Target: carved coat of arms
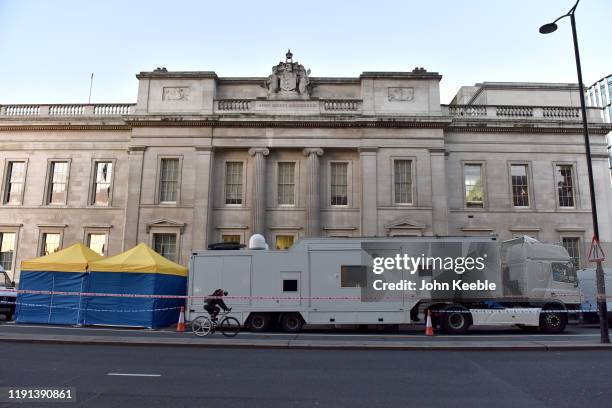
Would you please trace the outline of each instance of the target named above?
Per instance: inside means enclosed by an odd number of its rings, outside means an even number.
[[[267,88],[269,98],[274,99],[306,99],[310,97],[311,86],[309,78],[310,70],[306,70],[303,66],[297,62],[293,62],[292,58],[293,54],[289,50],[286,55],[286,62],[281,62],[272,68],[272,73],[265,82],[265,87]]]

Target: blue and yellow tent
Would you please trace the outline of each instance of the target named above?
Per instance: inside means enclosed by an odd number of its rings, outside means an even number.
[[[141,243],[128,251],[90,263],[89,291],[97,293],[112,293],[128,295],[120,297],[106,296],[87,296],[83,298],[84,309],[82,323],[88,325],[94,324],[103,325],[137,326],[153,328],[165,327],[177,323],[181,306],[185,304],[184,299],[166,298],[129,297],[129,295],[160,295],[182,296],[186,294],[188,272],[186,268],[165,258],[146,245]]]
[[[104,259],[98,254],[82,244],[78,243],[52,254],[29,260],[22,261],[19,288],[21,290],[80,293],[88,290],[88,280],[87,271],[89,262]],[[78,295],[69,295],[19,293],[17,297],[16,316],[16,323],[79,324],[82,319],[82,297]]]

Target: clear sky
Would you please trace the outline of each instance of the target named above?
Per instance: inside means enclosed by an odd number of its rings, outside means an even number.
[[[561,20],[559,31],[545,36],[538,33],[538,27],[567,12],[575,0],[410,0],[298,1],[280,0],[268,2],[228,0],[224,1],[136,0],[62,1],[0,0],[0,103],[85,103],[88,97],[90,73],[95,72],[92,102],[135,102],[137,94],[136,73],[164,66],[171,70],[213,70],[220,76],[266,76],[290,46],[295,59],[312,70],[312,76],[357,76],[364,71],[409,71],[417,66],[442,73],[441,100],[447,104],[460,86],[489,81],[577,82],[576,77],[569,19]],[[585,81],[587,85],[612,72],[612,0],[582,0],[577,11],[578,30]]]

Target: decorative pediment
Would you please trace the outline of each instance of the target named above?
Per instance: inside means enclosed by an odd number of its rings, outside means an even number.
[[[182,234],[183,231],[186,223],[182,223],[175,221],[164,219],[158,219],[160,220],[152,221],[153,222],[147,224],[147,232],[148,232],[153,228],[178,228]]]
[[[407,230],[417,230],[421,231],[425,229],[427,225],[417,222],[413,221],[409,219],[402,219],[386,225],[385,224],[385,229],[390,230],[400,229]]]

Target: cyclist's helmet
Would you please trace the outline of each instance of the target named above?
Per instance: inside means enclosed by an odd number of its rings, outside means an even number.
[[[229,294],[227,293],[229,292],[225,291],[223,292],[224,296],[227,296]]]

